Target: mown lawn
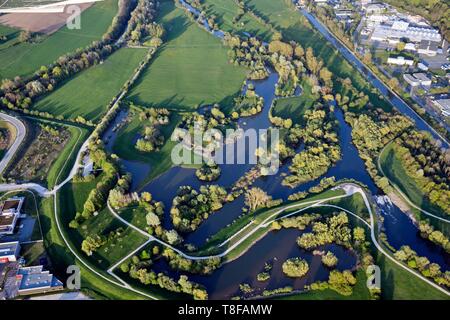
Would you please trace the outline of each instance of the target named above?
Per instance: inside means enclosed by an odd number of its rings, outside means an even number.
[[[312,107],[319,97],[318,95],[314,95],[311,90],[312,88],[308,81],[302,81],[301,85],[302,89],[302,92],[300,96],[294,97],[282,98],[275,100],[271,110],[271,115],[273,116],[280,117],[284,119],[291,118],[294,123],[303,124],[303,116],[308,109]]]
[[[243,35],[250,34],[269,42],[273,34],[269,27],[257,20],[249,13],[244,14],[240,20],[236,23],[233,23],[233,18],[237,15],[239,8],[235,0],[205,0],[203,2],[206,8],[206,15],[209,16],[215,15],[220,29],[224,31],[236,33]]]
[[[84,203],[87,198],[89,193],[95,186],[98,182],[100,178],[90,182],[80,182],[66,185],[62,188],[59,194],[58,193],[60,209],[65,214],[61,217],[61,221],[67,229],[67,233],[76,248],[80,250],[80,254],[84,256],[95,265],[103,270],[105,270],[113,264],[118,261],[140,245],[144,243],[147,239],[135,230],[127,227],[113,216],[106,207],[96,215],[81,223],[78,229],[69,229],[68,225],[75,215],[76,212],[82,212]],[[81,250],[81,242],[88,236],[103,235],[107,237],[111,231],[116,231],[121,228],[120,236],[109,239],[106,244],[99,248],[91,257],[87,257]]]
[[[180,9],[175,7],[172,2],[162,2],[158,22],[163,24],[166,31],[165,42],[135,85],[131,90],[128,97],[136,104],[140,105],[164,107],[179,110],[194,110],[200,105],[219,103],[226,105],[232,102],[232,97],[239,92],[246,75],[246,69],[229,64],[227,56],[227,48],[223,46],[220,40],[216,38],[188,19],[187,14]]]
[[[100,40],[102,36],[108,29],[112,22],[114,16],[117,14],[118,8],[116,0],[106,0],[97,3],[83,12],[81,16],[81,29],[77,30],[70,30],[65,26],[53,34],[49,36],[44,37],[42,41],[36,44],[24,43],[19,43],[17,38],[19,33],[13,29],[2,26],[0,26],[0,35],[5,33],[10,34],[11,39],[6,43],[0,44],[0,79],[7,78],[13,78],[16,76],[24,76],[32,73],[39,69],[40,66],[49,64],[55,61],[62,55],[72,52],[76,49],[85,47],[96,40]]]
[[[98,121],[101,115],[105,113],[108,104],[114,96],[118,94],[125,83],[133,74],[135,69],[144,58],[147,53],[147,49],[138,49],[122,48],[113,54],[101,64],[92,67],[80,73],[71,80],[67,82],[58,89],[40,100],[33,107],[33,109],[49,113],[55,116],[61,115],[66,119],[74,119],[79,116],[94,122]]]

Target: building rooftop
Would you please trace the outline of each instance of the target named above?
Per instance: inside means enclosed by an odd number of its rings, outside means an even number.
[[[10,242],[0,243],[0,257],[2,256],[6,256],[15,254],[17,250],[17,249],[20,245],[19,242],[15,241],[16,242]]]
[[[21,278],[21,282],[19,287],[19,291],[24,291],[38,289],[42,289],[54,287],[62,287],[64,284],[55,277],[48,271],[43,271],[43,266],[24,267],[19,269],[17,274]]]

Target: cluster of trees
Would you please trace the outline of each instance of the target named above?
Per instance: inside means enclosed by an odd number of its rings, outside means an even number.
[[[429,224],[425,221],[420,221],[419,226],[419,228],[421,236],[441,246],[446,252],[450,253],[450,242],[449,238],[445,236],[442,232],[438,230],[434,230],[434,227]]]
[[[131,174],[125,174],[120,177],[117,181],[116,186],[112,189],[111,189],[109,193],[108,200],[110,204],[113,208],[118,209],[122,208],[128,205],[133,201],[132,197],[126,196],[131,184]]]
[[[101,235],[94,235],[92,236],[87,236],[82,242],[81,249],[86,255],[90,256],[99,248],[104,245],[107,241],[105,236]]]
[[[187,259],[183,257],[171,249],[166,247],[161,255],[168,260],[170,266],[175,270],[179,270],[188,272],[196,274],[208,275],[212,273],[219,267],[221,263],[221,259],[217,257],[208,259],[200,260],[193,260]]]
[[[156,15],[156,8],[159,2],[152,0],[139,0],[137,5],[135,9],[132,13],[128,23],[128,31],[130,35],[128,41],[128,45],[138,45],[143,42],[145,38],[149,37],[151,38],[150,42],[152,46],[157,47],[162,44],[162,38],[164,34],[164,29],[161,25],[157,24],[153,21]]]
[[[375,160],[386,144],[412,126],[411,120],[395,112],[387,113],[380,109],[371,109],[363,114],[357,115],[351,112],[346,112],[345,120],[352,126],[352,140],[358,150],[360,157],[365,163],[367,169],[376,184],[386,193],[392,192],[392,189],[388,182],[387,178],[379,176]]]
[[[313,222],[312,228],[312,232],[304,233],[297,239],[297,243],[302,249],[311,250],[319,246],[332,243],[337,243],[351,249],[351,238],[352,240],[351,230],[348,225],[349,220],[347,214],[343,211],[326,219],[326,222]]]
[[[14,80],[4,79],[0,87],[0,106],[17,110],[28,110],[32,103],[36,98],[54,90],[55,87],[60,84],[73,75],[102,61],[119,47],[114,43],[124,31],[132,8],[132,2],[126,2],[124,10],[120,10],[118,15],[114,18],[112,24],[106,33],[100,41],[95,41],[90,45],[84,49],[78,50],[76,52],[62,56],[55,62],[48,66],[43,66],[32,76],[25,80],[17,76]],[[51,118],[52,115],[45,113],[41,115]],[[71,120],[77,121],[76,118]]]
[[[177,195],[173,200],[172,207],[170,211],[171,217],[175,228],[180,231],[185,232],[190,232],[196,230],[203,220],[206,220],[210,214],[222,208],[224,202],[226,201],[227,193],[225,189],[216,185],[211,185],[207,186],[201,186],[199,192],[190,186],[183,186],[179,188]]]
[[[160,109],[150,108],[141,112],[139,116],[141,121],[148,124],[144,128],[142,135],[137,141],[135,146],[137,150],[143,152],[147,152],[158,151],[161,146],[164,145],[164,136],[159,129],[160,126],[167,125],[169,121],[170,112],[166,109]]]
[[[415,251],[408,246],[402,246],[399,250],[394,253],[395,258],[407,264],[410,268],[415,269],[421,272],[424,276],[432,279],[440,285],[443,285],[450,288],[450,271],[441,272],[439,265],[435,263],[431,263],[426,257],[419,257]]]
[[[196,175],[199,180],[204,181],[210,182],[216,180],[220,177],[221,171],[220,167],[215,163],[204,163],[201,167],[196,170]]]
[[[90,142],[89,147],[90,158],[96,166],[102,170],[101,178],[94,189],[90,192],[87,199],[84,204],[82,213],[77,212],[74,218],[69,225],[72,228],[78,228],[80,223],[90,218],[94,213],[99,211],[105,206],[110,190],[114,188],[118,180],[118,166],[106,152],[101,141]],[[128,183],[125,180],[124,183]]]
[[[265,191],[257,187],[254,187],[250,189],[245,193],[245,204],[249,209],[252,213],[253,212],[260,208],[270,207],[270,205],[272,201],[272,197],[268,195]]]
[[[197,134],[202,133],[210,129],[216,129],[223,133],[227,127],[228,128],[231,127],[231,121],[220,109],[219,105],[215,105],[210,109],[206,110],[201,113],[195,112],[184,115],[178,127],[182,129],[187,130],[191,137]]]
[[[234,99],[234,106],[232,114],[232,118],[237,119],[240,117],[244,117],[251,116],[255,115],[261,112],[264,104],[264,98],[257,95],[254,89],[253,83],[252,85],[251,83],[247,85],[247,89],[244,95],[240,95]]]
[[[430,201],[448,214],[450,214],[450,149],[443,150],[438,142],[431,138],[429,134],[412,130],[411,132],[405,133],[397,140],[398,145],[395,148],[397,157],[400,158],[403,166],[410,176],[414,179],[418,186],[428,197]]]
[[[138,256],[133,256],[130,262],[125,263],[120,266],[123,273],[128,273],[131,278],[139,280],[143,285],[154,285],[172,292],[181,293],[192,295],[195,300],[208,300],[208,295],[206,289],[202,286],[189,280],[187,276],[183,275],[176,281],[172,278],[162,273],[156,273],[148,268],[151,264],[150,255],[140,256],[145,259],[141,262]]]
[[[273,222],[271,227],[275,230],[278,230],[282,228],[295,228],[300,230],[304,230],[310,225],[314,222],[320,219],[321,216],[318,214],[304,214],[297,216],[293,216],[281,219],[281,220]]]
[[[272,264],[268,262],[266,262],[264,266],[264,271],[257,274],[257,280],[261,282],[263,282],[269,280],[271,276],[270,273],[270,272],[272,269]]]
[[[298,257],[294,257],[287,260],[282,264],[282,269],[283,273],[287,275],[289,277],[295,277],[297,278],[306,275],[309,270],[309,266],[306,260],[304,260]]]
[[[336,266],[338,262],[338,258],[330,251],[329,251],[325,253],[327,254],[322,255],[321,260],[324,265],[330,268],[332,268]]]
[[[239,36],[226,33],[223,40],[224,44],[230,47],[228,54],[231,63],[249,68],[251,71],[248,77],[254,80],[267,78],[269,73],[265,65],[268,53],[266,48],[261,41],[253,37],[246,39],[241,39]]]
[[[320,105],[316,105],[312,110],[307,110],[304,115],[304,119],[306,124],[304,129],[301,129],[301,134],[306,148],[301,152],[295,155],[289,168],[291,174],[284,178],[283,185],[294,187],[300,184],[317,178],[324,174],[331,166],[341,158],[339,142],[336,132],[336,125],[332,118],[332,113],[325,111],[324,107]]]

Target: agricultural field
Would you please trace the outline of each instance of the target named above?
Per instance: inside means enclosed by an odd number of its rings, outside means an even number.
[[[122,48],[113,54],[106,60],[100,64],[85,70],[53,92],[43,98],[36,103],[33,108],[39,111],[48,112],[55,116],[62,116],[67,119],[74,119],[80,116],[87,120],[97,122],[101,116],[106,110],[108,104],[126,82],[132,76],[135,69],[144,58],[148,50],[141,49]]]
[[[62,55],[72,52],[77,49],[85,47],[94,41],[99,40],[111,25],[113,17],[117,14],[118,8],[116,0],[105,0],[95,4],[81,14],[81,29],[70,30],[65,26],[56,32],[48,36],[43,35],[39,35],[34,43],[20,42],[19,37],[20,31],[15,31],[0,25],[0,34],[5,33],[9,34],[7,43],[0,42],[0,79],[29,75],[36,71],[43,65],[47,65],[58,59]]]
[[[162,107],[179,110],[194,110],[200,105],[205,105],[214,103],[227,104],[232,102],[232,98],[240,89],[246,76],[246,69],[229,64],[227,56],[227,48],[223,46],[219,40],[189,20],[182,10],[175,7],[172,2],[162,2],[158,22],[164,25],[167,33],[165,37],[165,44],[159,49],[152,62],[137,81],[135,86],[130,90],[128,98],[136,104],[140,105]]]

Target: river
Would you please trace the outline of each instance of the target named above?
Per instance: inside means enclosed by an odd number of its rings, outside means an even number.
[[[245,282],[255,288],[257,294],[261,294],[264,289],[274,289],[288,285],[300,290],[306,284],[320,280],[327,280],[329,271],[321,264],[319,257],[299,248],[295,241],[301,232],[292,228],[269,233],[249,249],[244,255],[233,261],[226,264],[209,276],[189,275],[190,279],[205,285],[212,299],[226,299],[238,294],[240,284]],[[283,175],[288,172],[289,162],[281,167],[276,175],[259,178],[254,184],[269,193],[273,198],[286,200],[290,194],[300,191],[304,191],[317,184],[321,178],[335,176],[336,180],[350,178],[362,182],[374,195],[378,195],[378,190],[367,172],[364,164],[352,142],[351,127],[345,122],[342,110],[336,107],[334,113],[339,126],[339,134],[342,158],[320,178],[293,188],[282,186]],[[392,246],[397,249],[405,243],[431,261],[439,264],[442,270],[450,270],[450,256],[443,252],[439,247],[427,240],[421,238],[417,229],[409,218],[392,204],[387,204],[380,207],[384,218],[384,230]],[[164,228],[171,228],[170,207],[179,187],[185,185],[189,185],[197,189],[206,183],[199,181],[195,175],[195,169],[177,167],[172,168],[149,183],[142,189],[151,192],[154,198],[165,203]],[[183,235],[186,243],[191,243],[198,247],[204,244],[207,239],[231,223],[242,214],[244,199],[240,196],[204,221],[195,232]],[[270,107],[275,97],[275,85],[278,80],[278,74],[272,71],[265,80],[251,81],[255,88],[256,93],[264,98],[264,106],[262,112],[257,115],[239,120],[239,126],[243,128],[265,129],[270,127],[269,117]],[[309,262],[310,270],[306,276],[296,280],[285,277],[281,270],[281,265],[286,259],[298,255]],[[227,164],[221,166],[221,177],[214,183],[228,188],[254,165]],[[330,245],[323,248],[334,252],[339,258],[338,270],[351,269],[355,267],[357,259],[353,252],[336,245]],[[148,165],[135,161],[123,161],[124,166],[133,176],[133,189],[141,182],[151,169]],[[389,101],[401,112],[411,117],[420,129],[429,131],[428,125],[407,106],[402,105],[402,101],[392,97]],[[122,111],[105,135],[108,150],[112,150],[117,130],[113,130],[126,118],[126,111]],[[258,282],[255,277],[269,260],[273,264],[272,277],[268,282]],[[151,267],[157,271],[163,271],[175,276],[181,273],[172,271],[165,261],[159,260]],[[381,90],[388,90],[374,76],[371,82]],[[182,1],[192,13],[197,14],[199,12]],[[218,38],[224,35],[220,32],[214,32]]]

